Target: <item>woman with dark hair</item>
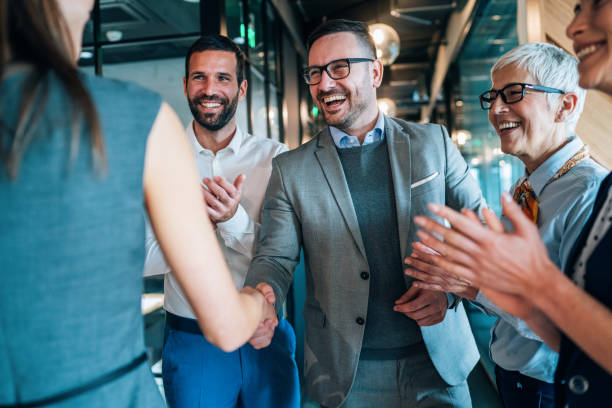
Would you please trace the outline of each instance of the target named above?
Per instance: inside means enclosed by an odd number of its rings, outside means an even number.
[[[551,345],[560,344],[560,356],[555,378],[556,389],[555,402],[558,407],[590,407],[609,406],[612,387],[612,276],[610,268],[612,254],[612,173],[602,182],[590,217],[574,245],[566,263],[565,274],[550,260],[538,234],[536,226],[527,219],[508,195],[502,197],[504,212],[514,225],[514,231],[509,233],[491,211],[482,211],[489,228],[484,228],[470,211],[458,213],[448,208],[434,205],[429,206],[435,215],[449,220],[453,228],[448,228],[427,217],[417,217],[414,222],[443,238],[443,242],[427,232],[419,232],[424,243],[442,255],[435,258],[437,265],[476,286],[492,301],[508,312],[522,318],[531,328]],[[574,50],[580,61],[578,66],[580,87],[596,89],[612,95],[612,0],[583,0],[576,6],[574,19],[567,29],[567,34],[573,41]]]
[[[0,263],[0,311],[0,406],[28,406],[147,407],[164,406],[146,362],[140,301],[144,248],[143,198],[162,249],[186,295],[208,340],[225,350],[235,349],[246,341],[265,317],[270,325],[274,320],[274,309],[258,291],[246,288],[239,294],[234,287],[204,208],[196,170],[182,125],[170,107],[155,94],[137,86],[79,73],[76,67],[83,29],[94,0],[0,0]]]

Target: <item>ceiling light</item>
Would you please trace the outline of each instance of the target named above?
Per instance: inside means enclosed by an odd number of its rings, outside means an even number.
[[[89,51],[81,51],[80,56],[81,59],[89,59],[93,57],[93,53]]]
[[[385,65],[391,65],[399,55],[400,49],[400,39],[398,33],[390,25],[377,23],[369,26],[369,32],[375,44],[377,57]]]
[[[123,35],[122,31],[118,30],[110,30],[106,31],[106,36],[108,40],[112,42],[116,42],[121,40]]]

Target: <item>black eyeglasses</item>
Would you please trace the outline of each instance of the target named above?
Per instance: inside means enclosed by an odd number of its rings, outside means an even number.
[[[305,68],[303,74],[306,84],[313,85],[320,83],[322,76],[322,72],[326,71],[330,78],[336,80],[346,78],[350,73],[351,63],[366,62],[371,62],[375,60],[367,58],[346,58],[344,59],[334,60],[323,66],[309,66]]]
[[[511,83],[498,90],[492,89],[483,93],[479,97],[482,110],[489,110],[493,104],[498,95],[502,98],[503,102],[507,104],[511,104],[519,102],[525,97],[525,89],[530,89],[543,92],[565,94],[565,91],[553,88],[537,85],[522,83]]]

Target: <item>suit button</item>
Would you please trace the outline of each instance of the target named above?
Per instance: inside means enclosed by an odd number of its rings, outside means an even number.
[[[568,382],[568,386],[570,390],[573,394],[580,395],[585,394],[589,388],[589,384],[588,380],[584,377],[580,375],[572,376]]]
[[[363,280],[368,280],[370,275],[368,272],[363,271],[360,275]]]
[[[361,317],[357,317],[356,319],[356,323],[359,325],[363,325],[365,322],[365,320]]]

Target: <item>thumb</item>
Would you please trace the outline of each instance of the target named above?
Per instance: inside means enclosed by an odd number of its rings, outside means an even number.
[[[273,290],[271,286],[266,283],[262,282],[256,286],[256,288],[264,297],[268,303],[274,303],[275,301],[275,295]]]
[[[246,179],[246,175],[241,173],[241,174],[238,175],[234,181],[234,186],[240,193],[242,190],[243,184]]]

